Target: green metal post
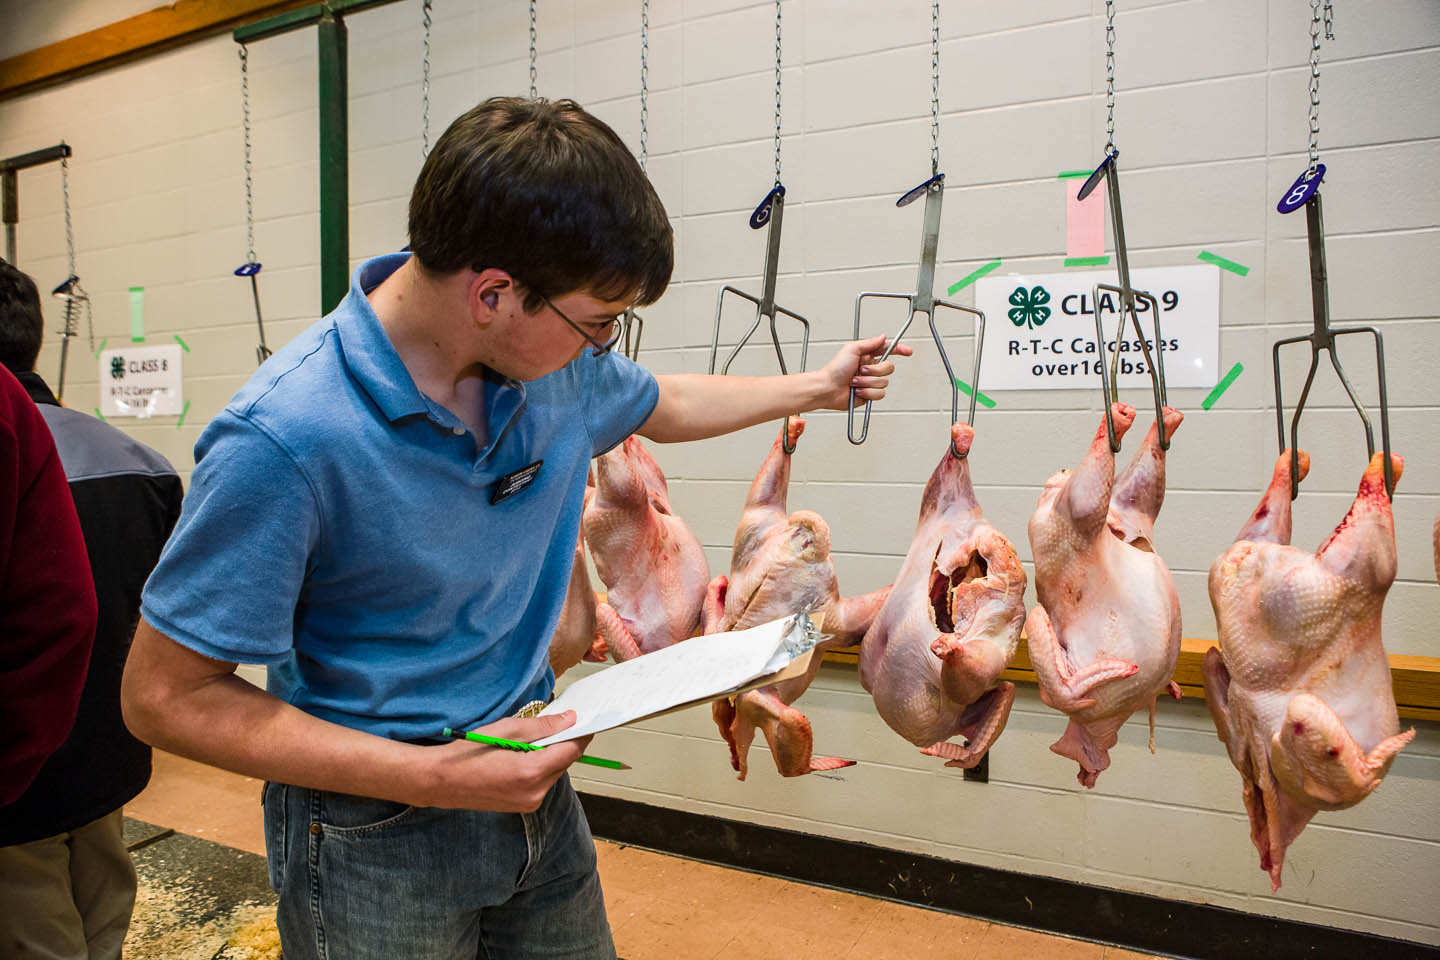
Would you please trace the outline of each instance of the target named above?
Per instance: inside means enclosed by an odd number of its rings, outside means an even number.
[[[347,293],[349,284],[348,167],[347,36],[344,20],[326,7],[317,22],[319,78],[319,189],[321,240],[321,313],[332,311]]]

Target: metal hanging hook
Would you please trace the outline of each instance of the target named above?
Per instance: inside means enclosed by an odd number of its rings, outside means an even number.
[[[93,306],[91,299],[80,283],[76,267],[76,256],[68,181],[70,148],[62,140],[60,157],[62,200],[67,252],[67,278],[52,291],[52,295],[64,302],[64,319],[61,331],[61,350],[56,394],[58,399],[63,400],[68,357],[68,351],[70,340],[78,335],[78,305],[83,304],[85,308],[89,345],[94,352]]]
[[[1159,304],[1148,291],[1134,289],[1131,282],[1118,176],[1118,150],[1114,144],[1115,66],[1114,48],[1116,33],[1114,25],[1114,0],[1106,0],[1107,142],[1102,160],[1077,193],[1077,199],[1084,202],[1103,180],[1106,184],[1117,269],[1118,285],[1098,284],[1092,288],[1092,301],[1096,324],[1096,340],[1102,385],[1102,395],[1108,443],[1112,452],[1118,452],[1121,446],[1115,432],[1112,404],[1118,401],[1118,365],[1120,346],[1128,317],[1142,351],[1151,381],[1158,441],[1162,450],[1168,450],[1171,442],[1162,416],[1167,400]],[[1105,362],[1106,346],[1102,317],[1104,305],[1110,299],[1101,297],[1102,292],[1114,294],[1118,314],[1114,347],[1108,368]],[[1153,350],[1140,324],[1138,304],[1143,304],[1151,314],[1154,330]]]
[[[908,205],[923,195],[925,199],[920,256],[915,291],[911,293],[865,291],[857,295],[854,318],[854,338],[861,338],[861,321],[864,301],[868,299],[892,299],[905,301],[908,307],[904,324],[888,343],[880,361],[887,359],[903,339],[917,313],[926,315],[932,336],[945,368],[952,396],[952,424],[958,421],[958,395],[960,389],[936,322],[935,308],[943,307],[969,314],[976,318],[976,343],[967,423],[973,425],[978,392],[985,319],[984,311],[934,297],[934,281],[944,188],[944,174],[937,174],[900,197],[896,202],[897,207]],[[857,436],[855,421],[855,390],[852,386],[847,417],[847,437],[853,445],[863,444],[867,440],[872,401],[865,401],[862,423]],[[952,439],[952,455],[962,459],[967,456],[956,448]]]
[[[251,287],[259,341],[256,350],[257,364],[263,364],[273,353],[267,346],[260,302],[257,277],[263,267],[256,257],[254,236],[253,175],[251,148],[251,126],[248,81],[248,52],[245,44],[237,44],[241,70],[242,92],[242,120],[246,214],[247,260],[233,271],[233,275],[247,278]]]
[[[718,294],[708,373],[715,374],[720,338],[721,321],[726,293],[730,294],[754,305],[754,318],[749,328],[728,354],[720,371],[721,375],[728,374],[732,362],[758,328],[762,319],[768,319],[771,337],[782,376],[789,372],[780,340],[777,323],[777,316],[785,316],[798,322],[802,328],[799,372],[806,369],[810,328],[809,320],[776,302],[775,295],[782,230],[785,188],[777,184],[751,215],[750,224],[754,230],[768,225],[766,249],[762,271],[762,292],[758,297],[727,283]],[[793,453],[796,447],[790,443],[788,429],[782,441],[786,453]]]
[[[985,320],[984,311],[936,298],[933,294],[945,176],[939,169],[939,2],[933,2],[931,40],[932,93],[931,104],[931,177],[896,199],[896,207],[904,207],[923,196],[925,201],[915,293],[863,292],[856,297],[854,320],[854,338],[860,339],[863,302],[867,299],[893,299],[906,301],[908,308],[905,321],[880,358],[881,363],[890,356],[902,340],[918,312],[926,315],[932,337],[946,371],[952,402],[952,425],[958,421],[959,386],[937,325],[935,309],[944,306],[976,317],[976,341],[967,424],[973,424],[978,393]],[[852,386],[847,414],[847,437],[852,444],[861,445],[867,438],[873,400],[865,402],[862,424],[857,436],[855,425],[855,390]],[[960,460],[968,456],[957,449],[952,438],[951,453]]]
[[[1298,425],[1318,366],[1320,350],[1327,350],[1332,365],[1363,425],[1369,458],[1374,458],[1375,448],[1372,424],[1365,406],[1357,396],[1341,365],[1336,348],[1336,337],[1350,334],[1371,334],[1375,341],[1386,496],[1392,499],[1395,483],[1391,456],[1387,388],[1382,335],[1374,326],[1363,326],[1336,328],[1330,325],[1328,297],[1328,277],[1325,260],[1322,206],[1320,194],[1316,191],[1305,204],[1312,290],[1313,326],[1311,334],[1277,340],[1272,349],[1272,363],[1275,391],[1278,438],[1281,451],[1298,449]],[[1280,367],[1281,346],[1308,341],[1311,349],[1311,359],[1304,386],[1291,420],[1288,448],[1286,441]],[[1300,481],[1298,459],[1291,456],[1291,499],[1298,497]]]
[[[1353,334],[1371,334],[1375,341],[1382,441],[1384,481],[1387,497],[1393,499],[1395,480],[1391,458],[1387,386],[1382,335],[1375,326],[1333,327],[1330,322],[1322,202],[1319,190],[1325,174],[1325,164],[1319,162],[1319,55],[1323,13],[1324,38],[1333,40],[1333,12],[1329,1],[1312,0],[1309,164],[1276,207],[1281,214],[1305,207],[1312,299],[1312,333],[1279,340],[1272,347],[1272,370],[1275,390],[1278,439],[1281,451],[1298,449],[1298,426],[1319,362],[1319,351],[1325,350],[1338,377],[1360,419],[1365,433],[1368,457],[1373,458],[1375,450],[1372,422],[1365,406],[1355,392],[1338,358],[1336,337]],[[1310,364],[1302,392],[1291,420],[1287,447],[1280,367],[1280,347],[1306,341],[1311,347]],[[1291,456],[1291,499],[1298,497],[1300,480],[1298,458]]]
[[[810,330],[809,320],[776,302],[775,296],[782,231],[785,188],[781,181],[781,160],[782,20],[780,0],[775,1],[775,88],[774,143],[775,184],[751,215],[749,222],[752,229],[768,227],[765,255],[762,270],[762,292],[758,297],[727,283],[718,293],[709,367],[709,373],[715,374],[720,338],[721,321],[726,293],[738,297],[754,305],[755,311],[751,326],[730,352],[720,370],[727,375],[732,362],[758,328],[762,319],[768,319],[771,337],[782,376],[789,373],[780,339],[776,317],[784,316],[799,322],[802,332],[799,372],[806,368]],[[797,447],[790,442],[788,428],[781,439],[784,452],[791,455]]]

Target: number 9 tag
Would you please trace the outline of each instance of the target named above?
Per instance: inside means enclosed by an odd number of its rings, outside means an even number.
[[[1324,163],[1317,163],[1313,176],[1308,167],[1292,185],[1277,205],[1277,211],[1282,214],[1287,214],[1303,206],[1317,191],[1324,177],[1326,169]]]

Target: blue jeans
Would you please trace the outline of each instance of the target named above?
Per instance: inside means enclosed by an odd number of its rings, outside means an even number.
[[[277,921],[286,960],[603,960],[615,959],[589,827],[567,776],[562,776],[535,813],[522,815],[419,807],[268,782],[263,795],[270,880],[279,898]]]

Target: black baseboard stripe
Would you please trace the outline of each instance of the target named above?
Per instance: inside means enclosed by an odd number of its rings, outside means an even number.
[[[746,823],[599,795],[580,794],[594,836],[611,841],[998,922],[1118,945],[1126,949],[1198,958],[1308,958],[1365,958],[1369,960],[1440,958],[1440,948],[1379,936],[1062,880],[912,854],[873,845]]]

